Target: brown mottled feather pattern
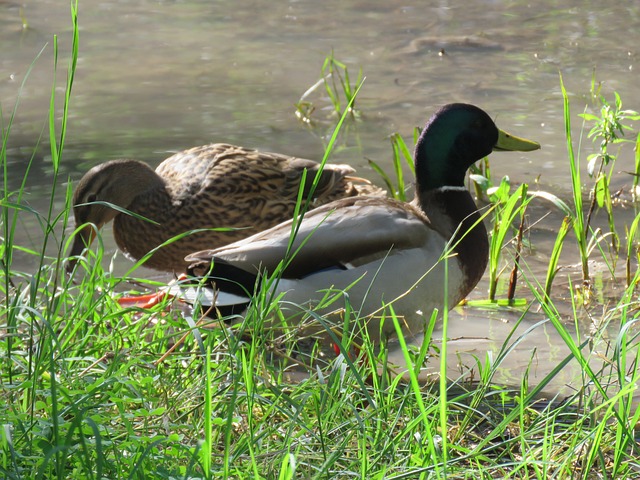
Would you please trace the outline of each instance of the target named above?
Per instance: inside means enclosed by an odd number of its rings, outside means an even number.
[[[96,199],[113,203],[155,221],[158,225],[124,214],[116,214],[114,220],[114,235],[119,248],[134,258],[140,258],[153,248],[174,236],[196,229],[229,228],[235,230],[198,232],[164,247],[146,262],[146,266],[157,269],[183,271],[185,267],[184,257],[191,252],[218,247],[243,238],[291,218],[294,210],[303,171],[308,170],[303,194],[307,194],[320,164],[310,160],[263,152],[226,144],[213,144],[182,151],[168,158],[159,165],[155,173],[144,164],[134,161],[114,161],[111,168],[94,167],[80,182],[74,198],[74,204],[87,202],[88,192],[97,192]],[[313,206],[321,205],[340,198],[366,194],[382,195],[384,191],[353,175],[354,169],[346,165],[326,164],[314,195]],[[100,226],[110,220],[101,221],[92,217],[90,208],[75,208],[77,223],[92,222]],[[79,254],[84,244],[78,235],[80,246],[75,246],[71,254]],[[92,175],[95,169],[105,173]]]

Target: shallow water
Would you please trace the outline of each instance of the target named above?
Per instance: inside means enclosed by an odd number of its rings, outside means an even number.
[[[331,161],[351,163],[364,177],[377,178],[367,165],[368,157],[388,166],[390,155],[388,136],[397,131],[409,138],[415,126],[422,125],[439,104],[461,101],[477,104],[492,114],[503,129],[540,141],[544,148],[539,152],[498,154],[491,157],[494,176],[509,175],[514,183],[539,181],[539,187],[569,199],[569,179],[559,80],[561,71],[572,103],[574,130],[577,136],[581,122],[576,114],[592,106],[590,95],[592,72],[610,101],[617,90],[628,108],[640,109],[638,74],[640,4],[636,2],[586,2],[582,0],[536,2],[487,0],[464,5],[460,2],[411,0],[376,2],[353,0],[264,2],[242,1],[122,1],[80,2],[80,53],[70,108],[69,123],[55,203],[56,213],[64,208],[65,180],[77,180],[89,167],[111,158],[134,157],[156,165],[174,151],[211,142],[227,142],[319,160],[332,122],[326,98],[318,91],[309,97],[317,107],[313,117],[318,126],[312,130],[296,119],[294,103],[320,78],[322,62],[331,51],[348,66],[354,79],[360,67],[367,78],[356,104],[363,116],[343,134]],[[19,98],[8,141],[9,190],[18,190],[30,156],[35,158],[29,175],[26,201],[38,211],[45,212],[50,200],[52,170],[47,139],[48,106],[53,76],[52,39],[57,34],[60,51],[57,104],[60,111],[71,37],[70,11],[66,2],[42,1],[25,3],[0,1],[0,41],[4,48],[0,64],[0,98],[4,128]],[[532,232],[535,250],[528,258],[534,274],[542,273],[561,218],[558,214]],[[454,312],[467,334],[471,324],[492,335],[505,321],[469,308],[463,316]],[[18,227],[17,242],[38,250],[43,236],[35,216],[23,213]],[[631,177],[622,172],[633,170],[633,151],[625,146],[616,165],[615,188],[629,189]],[[559,346],[542,333],[533,333],[531,341],[554,351]],[[574,264],[578,257],[567,247],[562,264]],[[540,368],[553,367],[555,359],[540,354]],[[582,159],[594,150],[590,140],[583,140]],[[633,209],[618,211],[623,224],[633,217]],[[16,266],[29,267],[28,258],[16,255]],[[115,270],[125,271],[129,263],[120,256]],[[108,249],[115,250],[110,234],[105,235]],[[484,282],[474,296],[481,298],[486,290]],[[484,351],[482,341],[472,346]]]

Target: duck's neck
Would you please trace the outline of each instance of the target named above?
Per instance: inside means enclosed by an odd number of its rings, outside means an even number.
[[[113,232],[116,242],[121,250],[137,259],[141,258],[152,248],[187,229],[173,231],[170,227],[177,223],[176,213],[172,198],[163,179],[150,169],[143,179],[140,175],[137,179],[137,186],[132,189],[136,193],[123,208],[152,221],[146,221],[131,215],[119,213],[115,216]],[[156,268],[152,260],[147,265]]]
[[[108,200],[120,207],[134,211],[133,207],[140,203],[140,197],[157,195],[157,192],[166,191],[165,182],[151,167],[144,163],[136,160],[130,160],[127,159],[108,162],[107,166],[114,167],[110,175],[96,175],[93,182],[100,182],[107,184],[95,189],[106,191],[105,195],[108,196]]]
[[[463,288],[465,295],[471,291],[482,277],[488,261],[489,247],[487,232],[476,206],[468,190],[463,187],[440,187],[433,189],[423,189],[417,193],[414,203],[427,215],[433,228],[450,240],[449,244],[455,253],[464,272],[465,284]]]

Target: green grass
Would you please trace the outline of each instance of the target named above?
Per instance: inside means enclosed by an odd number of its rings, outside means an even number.
[[[321,348],[302,353],[293,340],[297,326],[284,324],[285,332],[264,320],[278,311],[276,302],[262,291],[246,321],[233,329],[209,325],[164,304],[147,311],[119,306],[114,299],[126,280],[101,267],[107,262],[100,240],[71,280],[64,275],[61,260],[69,249],[69,239],[58,233],[68,224],[68,210],[58,214],[53,208],[59,166],[64,154],[65,132],[78,48],[77,20],[73,9],[74,36],[60,122],[50,113],[48,131],[54,169],[50,209],[36,213],[23,202],[25,178],[19,191],[11,192],[6,148],[14,113],[3,119],[1,155],[5,189],[1,201],[0,364],[0,477],[9,479],[90,478],[323,478],[411,479],[418,478],[638,478],[640,466],[636,429],[640,416],[634,393],[639,381],[637,280],[637,220],[623,229],[628,235],[619,255],[625,265],[624,286],[613,301],[581,295],[583,278],[596,283],[586,261],[611,255],[595,231],[587,229],[577,159],[572,144],[568,94],[564,93],[570,168],[574,190],[571,208],[551,194],[503,183],[496,189],[484,188],[497,204],[486,216],[493,229],[492,259],[496,278],[518,266],[519,296],[525,303],[509,337],[494,353],[475,359],[476,377],[446,378],[448,342],[431,341],[433,321],[420,349],[398,342],[408,372],[401,376],[387,361],[387,349],[377,349],[365,338],[360,350],[339,341],[340,355],[322,356]],[[521,225],[526,206],[537,197],[555,203],[566,216],[549,257],[548,272],[540,280],[529,266]],[[553,330],[569,353],[535,385],[526,374],[513,385],[500,385],[496,379],[514,351],[543,329]],[[567,242],[576,242],[584,262],[578,285],[573,285],[570,316],[560,314],[561,301],[553,295],[552,283],[562,276],[562,251]],[[581,365],[582,383],[569,398],[540,401],[540,396],[572,361]],[[34,251],[14,243],[16,221],[30,214],[40,219],[42,247]],[[402,169],[409,150],[399,136],[393,136],[396,181],[385,177],[399,198],[407,194]],[[343,71],[341,87],[349,92],[349,101],[335,106],[342,121],[350,114],[357,91]],[[35,272],[21,272],[13,265],[16,252],[37,259]],[[426,364],[435,364],[440,380],[425,384],[419,376]],[[595,323],[591,333],[575,327],[587,317]],[[528,373],[536,369],[536,355],[532,352]],[[53,85],[50,111],[55,112],[56,89]],[[494,300],[500,300],[501,289],[494,289]]]

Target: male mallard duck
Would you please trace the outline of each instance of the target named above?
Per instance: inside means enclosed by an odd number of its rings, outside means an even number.
[[[91,168],[80,181],[73,196],[76,227],[90,223],[99,228],[113,219],[115,240],[120,249],[135,259],[140,259],[151,250],[174,236],[196,229],[219,228],[230,230],[204,231],[192,234],[163,247],[152,255],[145,265],[154,269],[183,272],[186,266],[185,256],[194,251],[225,245],[271,227],[293,216],[303,171],[307,170],[303,195],[307,195],[319,166],[317,162],[273,153],[267,153],[228,144],[212,144],[179,152],[163,161],[154,172],[146,163],[134,160],[113,160]],[[382,190],[359,178],[350,176],[355,170],[347,165],[326,164],[314,194],[314,204],[320,205],[340,198],[372,193],[381,194]],[[71,256],[78,256],[94,239],[95,229],[87,224],[74,239]],[[149,222],[121,212],[100,202],[107,202],[157,223]]]
[[[499,129],[484,111],[472,105],[451,103],[438,110],[426,125],[415,147],[416,197],[410,204],[387,198],[359,197],[340,199],[308,212],[300,224],[293,246],[289,248],[293,221],[286,222],[230,245],[189,255],[189,274],[209,277],[217,290],[212,297],[221,313],[239,310],[233,304],[246,306],[262,272],[273,272],[286,257],[282,274],[273,291],[276,295],[282,294],[281,310],[286,314],[303,314],[305,308],[315,308],[330,288],[333,292],[347,291],[338,301],[316,311],[325,318],[344,309],[347,294],[351,307],[365,320],[372,340],[395,330],[390,318],[380,327],[381,316],[390,312],[384,307],[391,304],[408,334],[420,331],[434,308],[453,307],[469,294],[483,275],[488,259],[488,242],[487,233],[472,197],[464,185],[466,170],[493,150],[532,151],[541,147],[538,143],[512,136]],[[338,316],[337,325],[343,324]]]

